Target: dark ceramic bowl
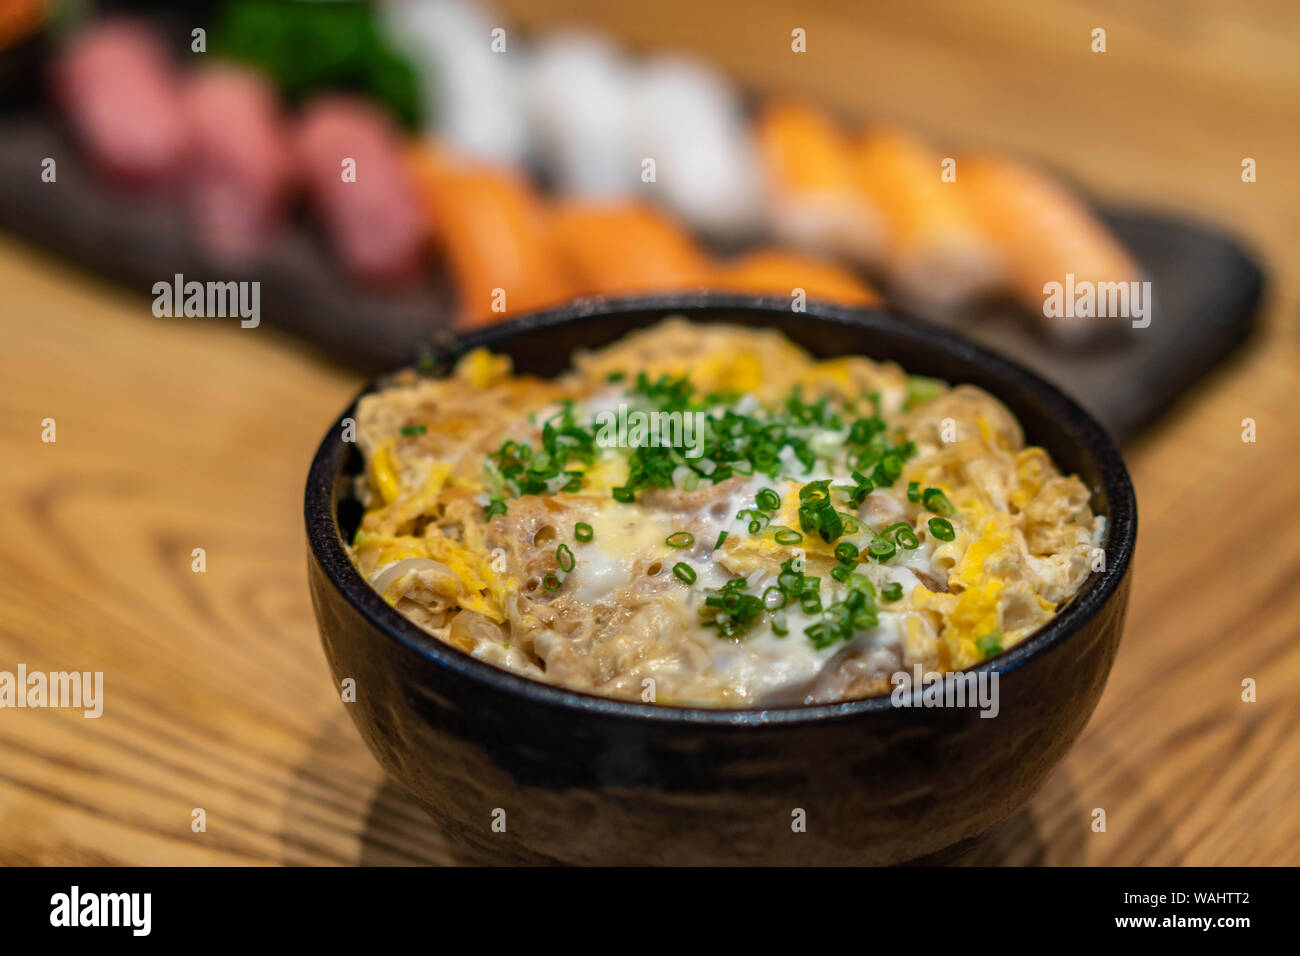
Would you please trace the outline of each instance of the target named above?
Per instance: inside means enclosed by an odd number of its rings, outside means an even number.
[[[1136,503],[1122,459],[1102,430],[1077,404],[1027,370],[942,330],[884,312],[811,305],[807,313],[793,313],[787,299],[692,295],[603,302],[593,299],[481,331],[463,339],[463,348],[485,345],[511,356],[518,371],[551,376],[565,369],[574,349],[600,346],[672,312],[697,320],[776,328],[817,356],[856,354],[896,361],[909,372],[979,385],[1001,399],[1019,417],[1029,441],[1044,446],[1065,472],[1076,472],[1093,491],[1093,509],[1108,517],[1107,572],[1092,575],[1078,594],[1043,630],[975,669],[999,674],[999,714],[985,719],[973,708],[901,709],[887,697],[788,709],[716,710],[663,707],[600,698],[532,681],[490,666],[429,636],[392,609],[355,571],[342,544],[355,528],[361,511],[348,490],[361,461],[338,424],[329,429],[310,469],[305,504],[311,593],[334,681],[356,679],[356,701],[345,705],[376,758],[475,858],[506,862],[888,864],[928,857],[967,842],[1023,807],[1081,732],[1100,697],[1120,639],[1129,592],[1129,566],[1136,535]]]

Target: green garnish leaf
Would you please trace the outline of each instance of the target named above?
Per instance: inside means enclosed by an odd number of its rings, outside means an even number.
[[[216,55],[248,64],[269,77],[289,103],[297,104],[325,91],[346,91],[358,93],[388,112],[406,129],[417,129],[422,119],[420,80],[412,64],[402,57],[387,37],[371,4],[285,3],[274,0],[234,0],[223,5],[211,33],[210,48]]]

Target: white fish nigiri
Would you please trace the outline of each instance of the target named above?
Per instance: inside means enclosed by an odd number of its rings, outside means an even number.
[[[525,96],[535,159],[562,192],[589,198],[618,198],[633,192],[639,182],[639,165],[632,142],[631,87],[621,53],[599,38],[583,33],[554,33],[541,40],[530,55],[525,78]]]
[[[528,147],[528,132],[520,86],[522,47],[505,21],[486,5],[457,0],[391,0],[381,6],[383,25],[390,40],[410,58],[420,77],[426,123],[436,130],[441,141],[468,156],[500,163],[522,162]],[[494,42],[504,42],[504,51],[492,49]],[[497,29],[505,30],[504,35],[493,35]]]
[[[650,60],[633,73],[634,137],[639,175],[645,197],[667,206],[700,231],[726,238],[745,234],[755,226],[761,200],[758,150],[736,92],[721,76],[699,64],[675,56]],[[654,182],[648,182],[641,171],[648,160],[653,160]]]

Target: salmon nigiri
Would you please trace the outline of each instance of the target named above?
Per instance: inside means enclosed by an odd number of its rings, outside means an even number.
[[[767,214],[771,230],[782,240],[809,250],[841,253],[859,261],[872,261],[877,254],[884,237],[882,217],[874,202],[857,188],[848,138],[827,116],[810,107],[785,100],[767,105],[757,121],[756,135],[768,193]]]
[[[707,259],[684,228],[663,214],[642,203],[608,203],[594,204],[575,202],[561,204],[552,215],[552,235],[557,247],[578,283],[583,294],[620,294],[696,288],[704,284],[708,268]]]
[[[1072,274],[1076,284],[1084,280],[1095,283],[1131,282],[1140,279],[1140,269],[1121,245],[1076,197],[1048,176],[1001,157],[973,156],[960,160],[959,187],[981,228],[1000,254],[1006,282],[1023,305],[1036,315],[1043,315],[1046,282],[1065,283]],[[1053,331],[1068,338],[1078,337],[1088,319],[1053,318]]]
[[[875,305],[882,301],[877,293],[848,270],[814,257],[773,249],[754,252],[716,267],[710,276],[709,285],[711,289],[759,294],[791,296],[796,289],[803,289],[807,297],[854,305]]]
[[[993,288],[998,277],[996,252],[957,191],[956,183],[943,181],[942,155],[922,142],[894,129],[869,130],[854,146],[855,172],[860,188],[883,212],[888,232],[880,266],[901,297],[926,310],[947,310]]]
[[[461,325],[468,326],[487,324],[505,317],[559,303],[574,294],[571,282],[548,236],[545,206],[522,175],[489,166],[467,162],[438,147],[420,143],[409,152],[409,163],[421,191],[437,244],[442,248],[459,295]]]

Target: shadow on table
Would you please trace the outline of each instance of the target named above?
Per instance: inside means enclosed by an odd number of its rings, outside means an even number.
[[[454,841],[405,789],[388,777],[375,792],[368,812],[362,837],[359,864],[365,866],[425,865],[492,865],[494,861],[478,855]]]
[[[402,866],[419,865],[492,865],[495,861],[453,839],[399,784],[382,774],[346,716],[341,714],[324,723],[304,762],[295,771],[284,818],[283,863],[294,865],[325,860],[354,865]],[[1059,768],[1030,805],[976,839],[916,861],[911,865],[1086,865],[1090,836],[1090,808],[1085,805],[1088,786],[1080,786],[1064,768]]]
[[[292,771],[279,832],[280,862],[285,865],[339,864],[400,866],[474,863],[446,837],[423,809],[379,768],[344,711],[340,709],[321,723],[304,757]]]
[[[363,865],[492,865],[495,861],[463,848],[440,831],[440,826],[393,780],[385,780],[375,794],[366,823],[359,863]],[[1026,808],[982,836],[931,856],[911,862],[910,866],[988,866],[1011,865],[1030,866],[1081,859],[1087,831],[1085,815],[1080,814],[1081,825],[1072,831],[1075,835],[1063,841],[1064,834],[1057,835],[1049,858],[1043,835],[1031,809]]]
[[[1058,769],[1028,806],[974,840],[950,849],[946,859],[921,861],[966,866],[1009,866],[1088,865],[1089,840],[1105,834],[1094,834],[1091,828],[1090,807],[1083,803],[1081,796],[1088,789],[1078,785],[1064,769]]]

